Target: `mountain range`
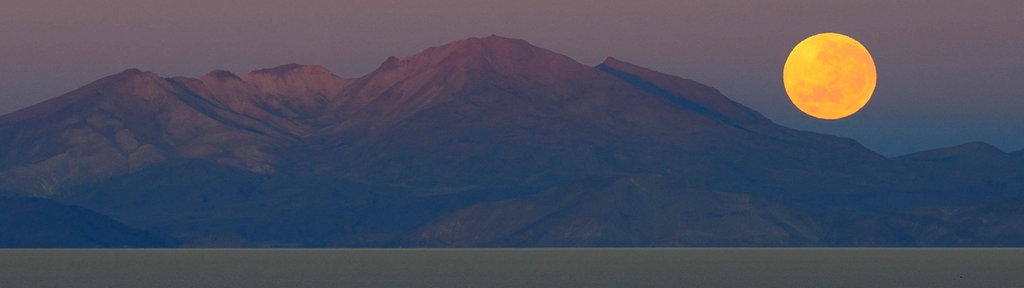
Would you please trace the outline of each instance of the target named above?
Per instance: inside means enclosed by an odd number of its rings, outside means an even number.
[[[787,128],[730,99],[712,87],[610,58],[594,68],[521,40],[492,36],[457,41],[402,58],[389,57],[375,71],[354,80],[338,77],[323,67],[290,64],[240,75],[218,69],[198,78],[166,77],[132,68],[59,96],[0,118],[0,204],[17,213],[3,213],[4,245],[15,247],[36,243],[64,247],[478,247],[649,246],[1021,246],[1024,239],[1024,150],[1008,153],[981,142],[886,158],[849,139]],[[67,240],[60,243],[33,241],[42,234]],[[46,233],[59,227],[65,234]]]

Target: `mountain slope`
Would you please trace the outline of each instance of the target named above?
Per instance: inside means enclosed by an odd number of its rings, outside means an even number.
[[[295,64],[289,64],[273,68],[259,70],[239,76],[227,71],[215,70],[198,79],[178,77],[174,80],[184,83],[188,88],[204,98],[228,110],[251,117],[292,137],[300,138],[312,135],[318,127],[320,119],[327,111],[326,107],[331,100],[339,97],[343,89],[349,84],[351,80],[340,78],[321,66],[306,66]]]
[[[676,246],[796,246],[821,245],[813,222],[798,218],[781,206],[747,195],[711,191],[682,179],[651,175],[634,175],[625,177],[587,179],[567,187],[556,188],[521,199],[512,199],[474,205],[442,217],[418,230],[412,241],[429,246],[486,246],[511,247],[530,246],[618,246],[641,247]]]
[[[67,94],[0,118],[0,147],[3,151],[1,179],[14,188],[40,195],[54,195],[66,187],[101,178],[133,171],[174,158],[203,158],[256,171],[269,171],[273,156],[262,151],[274,143],[271,139],[277,136],[275,130],[247,116],[228,110],[199,97],[175,81],[161,78],[150,72],[127,70],[121,73],[100,80]]]
[[[989,144],[981,142],[973,142],[955,146],[919,152],[894,159],[903,166],[920,186],[919,190],[929,191],[930,197],[946,201],[929,201],[934,205],[950,206],[991,201],[1001,198],[1020,198],[1024,189],[1024,161]]]

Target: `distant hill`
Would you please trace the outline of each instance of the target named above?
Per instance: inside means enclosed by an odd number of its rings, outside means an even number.
[[[170,235],[184,246],[218,247],[607,246],[1021,246],[1024,241],[1014,226],[1020,206],[991,203],[1014,203],[1024,197],[1024,153],[1006,153],[981,142],[892,158],[880,156],[850,139],[787,128],[730,99],[712,87],[610,58],[594,68],[521,40],[492,36],[456,41],[409,56],[388,58],[375,71],[355,79],[339,78],[323,67],[291,64],[239,75],[218,69],[198,78],[165,77],[131,68],[37,105],[0,117],[0,188],[87,208],[139,229]]]

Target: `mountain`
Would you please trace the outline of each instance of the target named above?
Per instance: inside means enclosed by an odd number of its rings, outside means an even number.
[[[850,139],[790,129],[777,124],[706,85],[610,58],[594,68],[521,40],[492,36],[457,41],[405,57],[390,57],[371,73],[355,79],[339,78],[323,67],[290,64],[240,75],[217,69],[199,78],[165,77],[133,69],[105,78],[43,103],[0,117],[0,187],[87,208],[134,227],[176,237],[185,246],[219,247],[576,246],[899,246],[1018,244],[1012,225],[993,225],[982,235],[963,232],[962,226],[981,217],[1005,217],[1019,207],[989,205],[1019,198],[1024,190],[1024,158],[979,143],[893,158],[882,157]],[[957,211],[952,219],[934,211]]]

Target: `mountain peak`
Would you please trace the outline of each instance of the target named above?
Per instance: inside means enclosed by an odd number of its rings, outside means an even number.
[[[145,73],[140,70],[141,69],[135,68],[129,68],[123,71],[113,75],[135,75]]]
[[[622,70],[623,69],[627,69],[631,70],[643,68],[634,64],[623,61],[613,57],[609,56],[600,64],[603,65]]]
[[[315,65],[304,65],[293,63],[282,65],[275,67],[256,70],[249,74],[267,74],[279,76],[283,76],[287,74],[299,73],[302,74],[308,74],[333,75],[333,73],[323,66]]]
[[[270,68],[256,70],[241,76],[242,79],[262,89],[271,89],[271,92],[279,92],[286,87],[275,87],[278,86],[308,86],[320,88],[326,88],[322,86],[331,86],[338,89],[329,89],[332,90],[339,90],[348,80],[339,77],[335,75],[325,67],[317,65],[303,65],[292,63]],[[298,87],[288,87],[290,89]]]
[[[435,66],[448,67],[461,67],[461,70],[488,71],[498,72],[504,74],[520,74],[524,72],[542,72],[549,69],[558,69],[568,67],[581,68],[585,67],[568,57],[533,45],[524,40],[491,35],[487,37],[473,37],[430,48],[411,56],[400,58],[390,58],[383,64],[381,68],[393,68],[399,66],[413,66],[422,68]]]
[[[491,35],[486,37],[473,37],[456,41],[444,46],[450,46],[463,49],[473,49],[486,48],[495,49],[495,52],[508,51],[516,49],[541,49],[524,40],[520,39],[508,38],[495,35]]]
[[[52,115],[65,108],[75,106],[82,101],[89,101],[104,97],[114,97],[111,95],[119,95],[126,91],[139,91],[143,94],[149,91],[157,90],[166,85],[166,81],[154,72],[141,70],[136,68],[130,68],[118,73],[107,76],[55,98],[49,99],[39,104],[27,107],[9,114],[0,116],[0,123],[5,123]],[[100,91],[108,91],[101,94]]]
[[[111,84],[128,81],[135,81],[147,79],[149,80],[158,79],[162,79],[159,75],[151,71],[143,71],[139,69],[135,68],[130,68],[123,71],[100,79],[90,84],[90,85],[103,83],[106,84]]]
[[[496,81],[522,81],[556,87],[579,81],[567,79],[578,79],[590,76],[603,76],[599,72],[568,57],[533,45],[525,41],[492,35],[480,38],[474,37],[426,49],[414,55],[403,57],[388,57],[377,70],[353,82],[347,98],[334,104],[336,108],[347,110],[346,113],[385,115],[382,119],[395,120],[432,105],[450,100],[454,93],[463,89],[469,84],[489,85]]]
[[[324,67],[316,65],[303,65],[292,63],[271,68],[257,70],[240,76],[241,79],[259,91],[259,101],[264,103],[258,105],[269,109],[279,116],[291,119],[306,118],[311,118],[320,113],[329,99],[337,97],[351,81],[337,76]]]
[[[988,143],[979,141],[975,141],[945,148],[941,148],[919,152],[906,155],[900,158],[922,161],[950,161],[958,159],[972,159],[976,160],[985,159],[999,159],[1004,158],[1009,154]]]
[[[1000,149],[988,143],[981,141],[974,141],[950,147],[937,149],[931,151],[942,151],[949,154],[974,154],[997,155],[1007,154]]]
[[[217,69],[209,72],[202,77],[203,78],[222,80],[227,79],[238,78],[237,75],[231,72],[226,70]]]
[[[491,35],[491,36],[479,38],[475,37],[453,42],[448,45],[454,51],[466,53],[474,53],[487,58],[490,62],[501,61],[525,61],[538,59],[551,60],[557,60],[575,62],[567,57],[549,50],[535,46],[525,40],[501,37],[502,36]]]
[[[969,142],[958,146],[954,146],[954,148],[958,148],[963,150],[980,152],[998,154],[1004,154],[1005,152],[998,148],[986,142],[980,141],[972,141],[974,142]]]

